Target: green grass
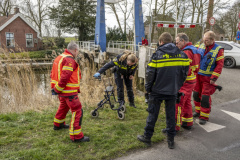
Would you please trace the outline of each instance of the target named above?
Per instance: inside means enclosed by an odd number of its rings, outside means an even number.
[[[84,135],[89,136],[91,141],[86,143],[71,143],[67,129],[56,131],[53,130],[53,121],[57,108],[48,110],[41,113],[33,111],[20,114],[13,113],[0,115],[0,159],[49,159],[53,160],[66,159],[79,159],[83,160],[94,159],[110,159],[122,156],[122,155],[128,151],[141,148],[146,148],[145,145],[137,140],[137,134],[143,134],[147,116],[148,114],[146,111],[147,105],[144,104],[144,99],[142,98],[136,97],[136,104],[138,108],[132,108],[127,105],[127,109],[124,120],[119,120],[117,117],[117,112],[106,107],[99,111],[99,117],[95,119],[90,116],[90,112],[94,108],[90,107],[83,107],[84,112],[82,128]],[[160,113],[161,113],[155,127],[155,132],[152,138],[153,144],[161,141],[166,137],[161,133],[161,129],[165,127],[165,116],[163,112],[163,106]],[[66,121],[69,124],[71,117],[70,111],[67,116]]]
[[[65,42],[68,43],[72,41],[76,41],[75,37],[65,37]]]

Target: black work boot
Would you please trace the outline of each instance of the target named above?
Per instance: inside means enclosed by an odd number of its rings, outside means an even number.
[[[167,134],[167,129],[165,128],[161,130],[163,132],[161,133]],[[174,130],[176,131],[176,135],[179,131],[179,130]]]
[[[167,139],[168,145],[169,150],[170,149],[174,149],[174,137],[168,137]]]
[[[138,135],[137,137],[139,141],[140,141],[150,146],[151,144],[151,138],[147,137],[144,135]]]
[[[54,125],[54,129],[53,127],[54,130],[59,130],[64,128],[65,129],[69,129],[69,125],[61,123],[60,126],[61,127],[58,127]]]
[[[136,108],[135,104],[133,103],[135,102],[130,102],[129,106]]]
[[[200,113],[194,112],[193,115],[193,117],[199,117],[200,115]]]
[[[76,143],[79,142],[89,142],[90,140],[90,138],[86,136],[82,137],[84,138],[79,139],[75,139],[74,141],[72,139],[72,142],[76,142]]]
[[[186,126],[182,125],[181,127],[187,130],[191,130],[192,126]]]
[[[205,125],[207,121],[204,119],[199,119],[199,124],[204,125]]]

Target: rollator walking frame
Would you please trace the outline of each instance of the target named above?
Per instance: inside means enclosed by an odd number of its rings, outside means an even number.
[[[124,104],[124,101],[118,102],[115,97],[114,92],[114,86],[111,84],[110,79],[111,78],[109,78],[108,77],[109,83],[108,87],[106,84],[106,80],[105,82],[103,78],[103,84],[104,82],[105,89],[104,94],[105,92],[104,98],[105,99],[103,99],[97,104],[97,108],[91,111],[91,116],[95,118],[97,118],[99,116],[98,109],[102,109],[103,108],[105,104],[109,104],[111,109],[117,111],[118,117],[119,119],[123,120],[125,118],[125,114],[124,114],[126,110],[126,108]],[[119,103],[119,107],[118,108],[114,108],[114,103]],[[101,75],[99,78],[95,78],[98,79],[100,82],[101,80]],[[114,102],[111,102],[111,97],[113,97]]]

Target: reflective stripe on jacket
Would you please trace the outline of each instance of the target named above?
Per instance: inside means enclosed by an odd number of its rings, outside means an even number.
[[[56,88],[57,91],[63,93],[72,93],[79,92],[80,86],[81,72],[79,66],[74,59],[72,55],[66,52],[64,52],[64,53],[60,55],[54,60],[52,68],[51,77],[51,88]],[[59,83],[61,79],[62,73],[64,70],[72,72],[71,76],[65,87],[61,87],[57,84]],[[69,66],[63,66],[62,63],[64,59],[65,58],[70,58],[74,60],[73,62],[75,62],[77,67],[74,69],[71,65]]]
[[[216,59],[218,55],[219,50],[223,48],[222,47],[215,43],[214,47],[206,54],[204,55],[206,47],[205,44],[201,44],[198,50],[198,51],[201,55],[200,69],[199,70],[198,74],[205,76],[211,77],[216,66]]]
[[[176,95],[180,88],[183,84],[186,79],[188,72],[190,63],[188,58],[186,54],[175,46],[173,43],[168,43],[158,47],[157,51],[152,56],[151,60],[148,65],[147,67],[146,74],[146,81],[145,88],[148,93],[152,93],[164,95]]]
[[[198,53],[197,48],[192,45],[190,45],[186,44],[188,45],[184,48],[182,50],[187,54],[190,61],[190,66],[187,78],[186,77],[186,81],[188,81],[188,83],[194,83],[196,80],[196,76],[199,68],[200,58],[201,60],[201,55]],[[192,44],[190,41],[189,44]]]

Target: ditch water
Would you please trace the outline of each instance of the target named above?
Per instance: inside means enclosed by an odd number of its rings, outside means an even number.
[[[41,94],[45,94],[44,95],[48,93],[49,93],[50,87],[50,76],[51,70],[34,70],[34,71],[36,78],[37,83],[39,90],[37,91]]]

